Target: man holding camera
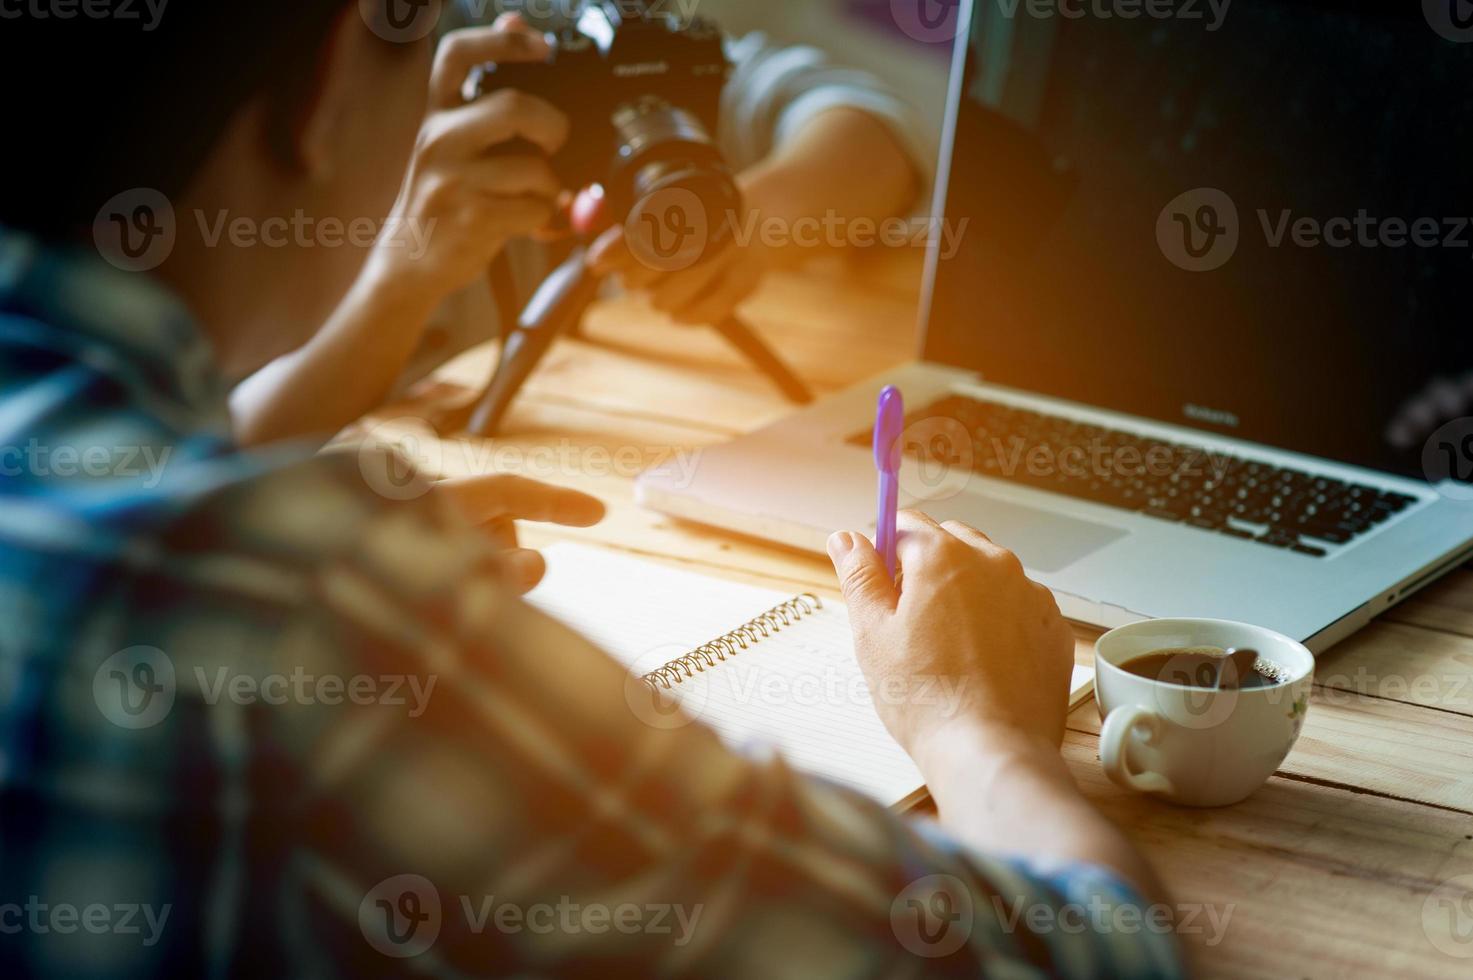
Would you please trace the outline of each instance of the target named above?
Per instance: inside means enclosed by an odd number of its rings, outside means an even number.
[[[126,35],[118,22],[47,20],[7,26],[5,38],[34,57],[0,59],[20,103],[10,125],[25,138],[66,119],[16,156],[0,211],[0,444],[64,447],[111,468],[83,479],[36,467],[0,485],[0,926],[0,970],[7,976],[551,975],[854,976],[970,973],[1123,977],[1179,974],[1176,946],[1143,904],[1161,895],[1145,861],[1077,792],[1059,756],[1073,641],[1049,595],[975,529],[906,518],[899,590],[862,536],[837,534],[830,547],[856,626],[856,649],[869,678],[948,677],[967,695],[953,715],[924,704],[884,705],[886,724],[917,761],[938,803],[941,830],[901,820],[870,801],[796,775],[779,760],[737,757],[701,726],[657,730],[635,721],[614,662],[515,599],[516,564],[445,503],[497,501],[497,514],[584,523],[598,519],[596,500],[496,479],[395,504],[371,493],[357,463],[284,446],[246,453],[229,425],[229,382],[302,345],[349,287],[408,318],[430,294],[476,275],[503,240],[545,224],[555,190],[539,160],[485,155],[517,135],[549,150],[568,137],[555,110],[509,92],[467,106],[455,96],[472,67],[535,43],[505,30],[470,31],[438,50],[376,37],[351,0],[173,5],[152,32]],[[194,233],[195,216],[225,214],[237,228],[290,216],[381,216],[396,208],[442,219],[445,252],[365,283],[361,253],[309,243],[243,248]],[[514,929],[476,914],[492,896],[505,906],[683,909],[689,929]],[[346,681],[332,698],[321,683],[286,699],[250,696],[297,676]],[[166,459],[159,481],[138,478],[129,459]],[[41,86],[16,69],[26,63],[54,66]],[[420,691],[411,711],[392,691]],[[405,158],[413,171],[394,205]],[[433,109],[422,124],[425,76]]]
[[[395,212],[396,219],[435,229],[430,254],[412,262],[403,248],[380,247],[319,335],[241,385],[232,399],[239,435],[250,444],[304,436],[328,437],[455,354],[494,337],[503,310],[530,291],[529,275],[546,270],[538,252],[521,246],[528,238],[545,237],[568,201],[554,171],[541,156],[524,156],[489,162],[461,134],[485,119],[551,155],[580,138],[557,107],[523,92],[499,90],[472,109],[464,105],[463,80],[434,95]],[[754,291],[768,269],[802,264],[824,248],[772,241],[750,231],[775,222],[788,229],[812,219],[880,222],[922,205],[935,153],[916,113],[872,75],[835,66],[813,48],[778,48],[756,33],[726,44],[733,71],[722,97],[720,132],[711,134],[737,176],[744,212],[723,214],[736,239],[699,262],[670,265],[640,259],[617,222],[591,246],[590,263],[601,274],[617,274],[628,287],[647,293],[654,308],[686,326],[712,326],[727,317]],[[550,54],[547,40],[516,13],[499,17],[481,53],[499,64],[545,62]],[[521,275],[519,296],[491,296],[484,276],[494,257],[509,248]],[[449,52],[470,43],[464,31],[452,31],[440,45]]]

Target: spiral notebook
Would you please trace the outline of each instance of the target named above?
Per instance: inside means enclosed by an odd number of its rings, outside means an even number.
[[[546,550],[547,576],[527,601],[589,638],[653,688],[673,699],[739,751],[772,746],[796,768],[861,791],[889,806],[906,809],[925,797],[923,781],[912,761],[887,732],[876,713],[872,695],[855,660],[848,617],[842,604],[810,594],[795,595],[721,580],[596,548],[560,543]],[[928,698],[943,709],[961,695],[955,684],[937,681],[879,695]],[[1082,700],[1093,688],[1090,670],[1076,666],[1070,705]]]

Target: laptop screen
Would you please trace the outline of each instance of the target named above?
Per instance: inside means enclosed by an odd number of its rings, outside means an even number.
[[[1424,443],[1442,421],[1473,414],[1473,170],[1473,42],[1473,5],[1464,0],[1392,4],[1334,0],[974,0],[948,178],[942,193],[954,254],[935,248],[924,357],[978,371],[987,381],[1407,475],[1421,474]]]

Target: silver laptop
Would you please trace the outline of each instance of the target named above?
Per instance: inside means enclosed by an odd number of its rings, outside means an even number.
[[[1473,341],[1467,315],[1473,187],[1462,172],[1473,146],[1473,122],[1458,79],[1473,78],[1473,45],[1457,45],[1424,21],[1416,4],[1397,14],[1368,3],[1236,0],[1216,25],[1184,17],[1035,17],[1030,4],[961,3],[936,206],[952,235],[934,235],[926,274],[919,359],[833,396],[770,427],[704,453],[691,478],[652,472],[639,481],[640,502],[668,514],[818,552],[833,529],[874,530],[876,489],[870,430],[881,385],[899,385],[907,404],[902,504],[975,525],[1018,554],[1033,576],[1053,589],[1069,618],[1104,627],[1160,616],[1210,616],[1265,624],[1322,650],[1470,557],[1473,542],[1473,407]]]

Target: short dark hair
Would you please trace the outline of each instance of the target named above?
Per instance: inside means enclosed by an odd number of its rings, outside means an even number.
[[[9,137],[0,146],[7,177],[0,193],[0,224],[26,230],[46,238],[67,239],[84,232],[103,203],[114,194],[137,187],[151,187],[173,197],[187,186],[235,113],[257,94],[270,93],[284,133],[290,133],[292,110],[315,79],[328,32],[341,16],[356,16],[357,0],[171,0],[149,30],[146,3],[131,4],[143,19],[89,17],[79,9],[71,19],[25,17],[0,23],[0,95],[8,104],[0,115]]]

